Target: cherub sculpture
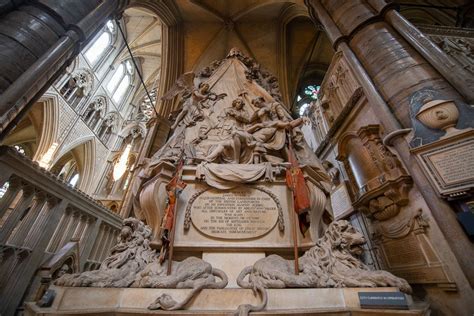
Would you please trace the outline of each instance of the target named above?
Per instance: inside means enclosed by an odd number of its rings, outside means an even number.
[[[186,100],[184,101],[182,109],[171,128],[174,130],[178,126],[182,124],[186,126],[194,125],[196,121],[203,119],[203,108],[209,108],[205,104],[206,100],[217,101],[223,99],[226,95],[225,93],[217,95],[217,94],[210,92],[210,87],[208,83],[204,82],[199,83],[198,88],[195,87],[194,82],[195,74],[192,72],[187,72],[178,79],[175,84],[162,98],[164,100],[170,100],[181,93]]]

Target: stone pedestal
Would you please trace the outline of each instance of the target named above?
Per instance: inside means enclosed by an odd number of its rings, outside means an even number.
[[[254,295],[252,290],[244,289],[204,289],[186,306],[185,310],[175,311],[148,311],[147,306],[163,293],[167,293],[177,300],[181,300],[192,290],[182,289],[156,289],[134,288],[78,288],[52,287],[56,292],[56,298],[51,308],[39,308],[33,303],[27,303],[24,315],[69,315],[73,313],[77,315],[95,315],[99,314],[116,315],[135,315],[155,313],[162,315],[184,315],[188,314],[201,315],[232,315],[241,304],[260,304],[260,298]],[[397,292],[395,288],[345,288],[331,289],[274,289],[268,290],[268,304],[264,311],[257,313],[265,315],[358,315],[428,315],[427,306],[415,304],[408,296],[409,310],[399,310],[395,311],[385,310],[361,309],[359,303],[358,292]]]
[[[226,288],[239,288],[236,282],[236,280],[239,274],[245,267],[253,265],[256,261],[260,259],[265,258],[265,252],[205,252],[201,255],[203,260],[210,263],[214,268],[220,269],[226,272],[229,281]]]

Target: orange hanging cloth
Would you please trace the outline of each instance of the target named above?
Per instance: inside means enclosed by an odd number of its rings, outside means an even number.
[[[186,183],[181,180],[182,169],[184,164],[182,159],[176,170],[175,175],[169,182],[166,186],[167,195],[168,197],[167,206],[164,212],[161,227],[162,231],[161,234],[162,246],[159,259],[160,263],[164,261],[166,254],[168,250],[170,240],[169,235],[173,228],[176,206],[177,194],[186,187]]]
[[[294,203],[294,210],[298,215],[300,231],[304,236],[309,228],[310,224],[309,218],[310,204],[309,191],[306,184],[303,173],[296,158],[290,140],[289,153],[289,161],[291,165],[286,171],[286,181],[287,185],[290,189],[292,191]]]
[[[167,208],[165,209],[164,216],[162,222],[161,228],[170,231],[173,227],[175,212],[177,194],[186,187],[186,183],[181,180],[181,170],[184,164],[180,163],[177,168],[175,175],[165,187],[167,191],[168,199]]]

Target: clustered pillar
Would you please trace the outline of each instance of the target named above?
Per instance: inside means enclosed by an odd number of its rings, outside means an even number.
[[[0,140],[9,132],[22,117],[33,103],[78,54],[85,44],[87,44],[109,19],[122,13],[129,0],[80,0],[55,0],[17,1],[4,1],[0,6]]]
[[[402,136],[412,127],[412,118],[410,114],[410,98],[418,91],[425,88],[434,89],[444,99],[451,99],[464,104],[472,101],[473,93],[472,81],[469,76],[462,80],[463,69],[453,68],[449,72],[446,64],[447,56],[425,37],[396,11],[394,6],[383,0],[359,0],[355,1],[329,0],[305,0],[312,19],[323,26],[336,51],[342,51],[355,75],[362,86],[371,106],[384,127],[386,135],[392,134],[391,143],[409,171],[424,198],[469,281],[474,285],[474,268],[470,258],[474,257],[474,250],[469,240],[457,221],[455,214],[449,204],[438,196],[419,166],[414,160],[407,142]]]

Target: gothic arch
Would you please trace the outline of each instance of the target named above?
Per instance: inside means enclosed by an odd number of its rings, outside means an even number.
[[[408,20],[412,23],[417,24],[438,25],[451,26],[455,26],[456,21],[454,17],[440,10],[429,10],[422,8],[401,8],[400,13]]]
[[[59,89],[60,93],[63,97],[71,106],[71,107],[75,108],[90,94],[93,89],[94,85],[94,75],[90,69],[81,68],[74,71],[64,79],[64,81],[60,84]]]
[[[290,95],[289,91],[287,74],[288,74],[287,56],[288,52],[287,45],[287,29],[289,24],[295,19],[299,17],[309,17],[307,9],[303,6],[299,6],[295,4],[290,4],[284,8],[279,16],[277,45],[278,49],[278,63],[279,67],[278,70],[277,75],[279,79],[280,91],[281,92],[283,101],[287,104],[290,104]]]
[[[95,130],[98,125],[105,116],[108,110],[108,101],[107,96],[99,95],[94,97],[93,101],[89,103],[82,114],[82,118],[85,123],[91,130]]]
[[[38,143],[38,147],[34,156],[32,160],[39,161],[43,156],[53,144],[57,140],[59,127],[59,100],[58,95],[50,93],[45,93],[39,100],[38,102],[42,103],[43,114],[42,119],[41,131],[38,131],[40,134]]]
[[[182,72],[184,61],[184,52],[183,33],[181,27],[181,18],[179,9],[175,3],[170,1],[169,2],[148,0],[143,1],[131,0],[128,8],[134,7],[147,9],[158,17],[162,23],[161,48],[162,46],[160,73],[159,81],[157,85],[158,89],[157,94],[157,108],[160,114],[165,117],[174,110],[175,105],[173,100],[169,101],[163,101],[159,99],[169,90]]]
[[[76,188],[90,194],[92,184],[94,180],[95,170],[96,152],[95,148],[96,144],[96,139],[92,136],[85,136],[74,141],[61,149],[60,154],[58,154],[51,164],[50,170],[57,173],[62,166],[57,164],[65,157],[69,155],[77,162],[77,169],[80,176]]]
[[[114,111],[113,111],[106,114],[101,122],[100,126],[96,129],[99,138],[105,145],[109,143],[110,139],[110,138],[113,133],[118,134],[118,130],[121,123],[120,120],[120,116],[118,112]]]

